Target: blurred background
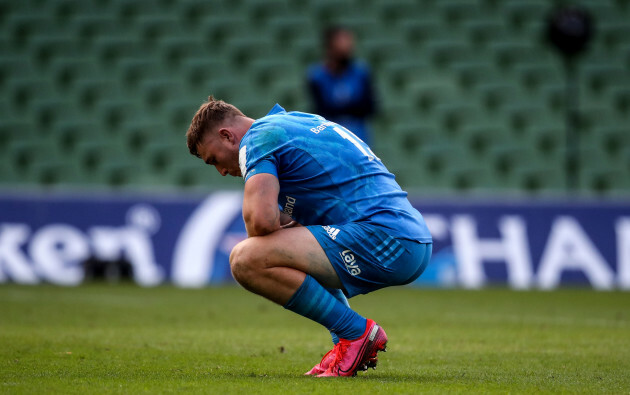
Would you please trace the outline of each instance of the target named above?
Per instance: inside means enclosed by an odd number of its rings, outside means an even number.
[[[289,110],[311,111],[305,81],[307,66],[321,58],[320,32],[331,24],[341,24],[355,31],[358,56],[372,67],[381,110],[373,125],[373,148],[409,191],[485,191],[529,194],[556,193],[564,191],[565,79],[562,61],[545,39],[546,20],[556,2],[541,0],[393,0],[389,1],[177,0],[136,1],[124,0],[64,1],[0,1],[0,90],[0,149],[2,186],[191,189],[240,188],[240,180],[223,179],[188,155],[183,136],[196,109],[210,94],[233,103],[254,118],[263,116],[277,102]],[[630,2],[623,0],[594,0],[572,2],[589,9],[597,29],[579,64],[580,131],[582,171],[579,176],[579,193],[604,195],[627,194],[630,183]]]
[[[92,231],[95,224],[121,224],[141,229],[150,242],[174,245],[184,217],[199,209],[202,194],[242,189],[242,179],[225,178],[187,153],[184,134],[198,106],[211,94],[232,103],[254,118],[263,117],[277,101],[288,110],[311,111],[305,75],[309,65],[322,60],[321,33],[329,25],[343,25],[355,33],[357,57],[369,65],[374,79],[378,111],[371,124],[373,149],[414,199],[437,195],[456,200],[450,207],[426,205],[450,221],[450,209],[460,207],[464,214],[478,215],[465,208],[467,195],[490,197],[489,210],[508,198],[553,197],[549,215],[543,218],[540,232],[552,236],[555,219],[580,196],[594,198],[584,210],[589,221],[607,209],[606,224],[590,223],[587,233],[605,235],[604,245],[595,243],[614,274],[624,248],[607,243],[626,245],[617,225],[628,213],[630,190],[630,0],[585,0],[569,2],[584,9],[592,19],[592,38],[571,69],[548,40],[546,27],[553,9],[567,2],[539,0],[292,0],[90,0],[1,0],[0,5],[0,187],[2,198],[0,221],[25,224],[27,232],[11,239],[25,256],[23,263],[5,257],[3,279],[41,279],[48,267],[32,245],[39,230],[53,222],[71,224],[86,241],[84,249],[58,247],[71,238],[58,229],[50,232],[54,254],[79,262],[98,254],[100,260],[134,260],[103,241]],[[237,234],[212,245],[227,251],[244,234],[233,214],[223,225]],[[167,272],[174,270],[178,247],[152,257]],[[450,228],[433,217],[434,235],[445,234]],[[536,218],[538,206],[523,202],[520,210]],[[535,238],[540,247],[532,253],[535,268],[546,244]],[[141,197],[110,201],[122,192]],[[579,158],[567,165],[568,148]],[[232,212],[215,202],[216,211]],[[574,174],[574,184],[567,181],[567,174]],[[475,218],[483,223],[485,210]],[[175,194],[181,200],[163,200]],[[24,268],[33,264],[32,276]],[[576,221],[586,227],[577,212]],[[608,197],[616,201],[610,209]],[[488,234],[499,234],[495,226]]]

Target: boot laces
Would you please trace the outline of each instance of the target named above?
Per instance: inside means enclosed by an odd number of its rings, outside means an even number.
[[[336,351],[336,345],[335,347],[327,352],[322,358],[320,362],[320,366],[321,366],[329,355],[330,354]]]
[[[350,345],[350,341],[348,341],[344,339],[340,339],[340,340],[335,346],[333,350],[335,351],[335,359],[331,367],[336,367],[342,360],[346,353],[347,349]]]

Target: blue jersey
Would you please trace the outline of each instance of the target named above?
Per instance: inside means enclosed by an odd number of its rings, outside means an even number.
[[[302,225],[330,225],[363,222],[385,228],[389,234],[395,237],[428,243],[433,240],[420,213],[411,206],[404,191],[397,184],[394,177],[364,142],[343,127],[320,116],[301,112],[287,112],[277,104],[266,116],[256,120],[241,140],[239,150],[239,164],[245,181],[257,173],[270,173],[278,178],[280,187],[279,204],[283,211]]]
[[[337,74],[333,73],[323,64],[315,64],[309,68],[307,78],[310,91],[314,106],[314,112],[349,129],[365,142],[369,142],[369,134],[366,120],[375,112],[376,103],[372,80],[368,67],[363,62],[352,61],[344,71]]]

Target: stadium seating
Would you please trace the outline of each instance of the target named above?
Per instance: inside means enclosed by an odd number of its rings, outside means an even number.
[[[151,188],[208,190],[240,187],[240,181],[221,177],[187,153],[184,135],[194,111],[211,94],[232,102],[253,117],[261,117],[277,102],[292,110],[310,110],[303,77],[309,64],[320,59],[320,29],[330,24],[346,24],[358,34],[358,54],[373,68],[379,95],[380,113],[373,123],[374,149],[406,189],[416,192],[427,191],[561,193],[565,188],[565,140],[566,80],[562,61],[544,41],[544,25],[551,6],[545,0],[312,0],[297,2],[282,0],[159,1],[115,0],[91,1],[1,0],[0,9],[0,187]],[[580,153],[580,191],[608,195],[629,192],[630,173],[630,3],[612,0],[584,0],[576,2],[589,9],[595,17],[596,35],[577,67]]]

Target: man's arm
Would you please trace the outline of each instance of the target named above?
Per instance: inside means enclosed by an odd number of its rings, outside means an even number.
[[[278,207],[279,181],[274,175],[266,173],[260,173],[249,178],[245,184],[243,206],[243,216],[247,232],[249,237],[266,235],[281,229],[280,214]]]

